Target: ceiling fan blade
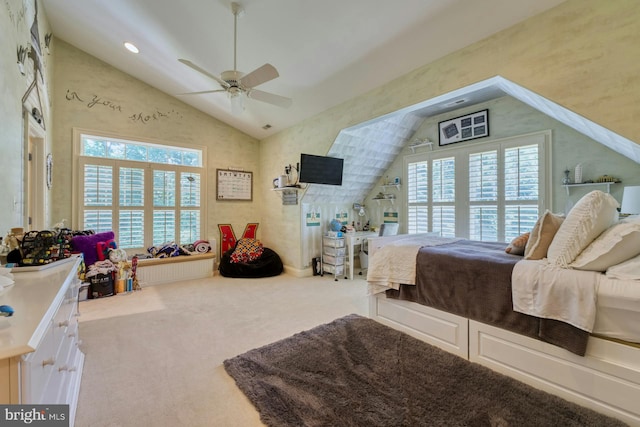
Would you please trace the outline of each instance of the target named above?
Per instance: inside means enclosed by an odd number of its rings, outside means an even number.
[[[278,71],[272,65],[267,63],[246,75],[241,78],[241,83],[245,88],[249,89],[271,80],[277,78],[279,75]]]
[[[268,103],[281,107],[286,108],[290,107],[292,104],[292,99],[270,93],[258,90],[250,90],[246,93],[249,98]]]
[[[212,93],[219,92],[226,92],[226,90],[224,89],[220,89],[218,90],[211,90],[194,92],[182,93],[176,94],[176,96],[191,95],[195,95]]]
[[[225,88],[229,88],[229,84],[224,81],[218,77],[212,74],[188,60],[184,59],[178,59],[180,62],[201,73],[215,80]]]

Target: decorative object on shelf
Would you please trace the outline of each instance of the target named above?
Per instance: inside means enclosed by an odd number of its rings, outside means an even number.
[[[576,165],[574,171],[574,183],[578,184],[582,183],[582,163],[581,165],[580,163]]]
[[[17,62],[19,70],[22,75],[25,75],[24,64],[28,54],[28,48],[24,46],[18,46],[17,51]]]
[[[46,158],[46,184],[48,189],[52,189],[52,170],[53,164],[52,155],[53,154],[49,153]]]
[[[565,177],[563,179],[562,184],[565,185],[571,184],[571,180],[569,175],[570,173],[570,171],[567,167],[564,172]]]
[[[47,33],[44,38],[45,46],[45,48],[47,52],[47,54],[50,54],[50,46],[52,38],[52,33]]]
[[[273,184],[274,188],[284,188],[288,186],[289,186],[289,179],[288,175],[280,175],[273,180]]]
[[[439,122],[438,126],[439,130],[439,145],[442,146],[450,144],[469,140],[489,136],[488,109],[447,120]]]
[[[640,214],[640,186],[626,186],[623,191],[622,202],[620,210],[621,214]]]
[[[604,183],[608,182],[613,183],[618,183],[622,181],[619,179],[605,174],[597,178],[596,181],[598,183]]]

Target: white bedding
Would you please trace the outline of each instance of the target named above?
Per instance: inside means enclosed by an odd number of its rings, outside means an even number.
[[[585,331],[592,332],[595,323],[597,294],[600,273],[567,269],[552,265],[544,259],[540,261],[524,260],[518,262],[514,267],[512,275],[512,287],[513,307],[514,311],[542,318],[554,319],[565,322]]]
[[[404,284],[415,285],[416,273],[416,259],[419,249],[424,246],[434,246],[462,240],[458,238],[446,238],[434,236],[416,235],[407,235],[406,238],[395,240],[377,250],[369,260],[369,265],[367,274],[368,288],[368,294],[371,295],[391,289],[399,289],[400,284]]]
[[[640,280],[621,280],[609,278],[605,275],[601,275],[597,298],[596,320],[592,333],[599,335],[631,342],[640,343]]]
[[[551,265],[545,259],[536,261],[526,260],[518,262],[514,268],[512,279],[512,286],[514,302],[514,310],[527,314],[564,321],[591,333],[611,338],[640,343],[640,281],[611,279],[602,273],[561,268]]]

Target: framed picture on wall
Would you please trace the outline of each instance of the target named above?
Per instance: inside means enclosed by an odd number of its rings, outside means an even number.
[[[439,122],[439,145],[442,146],[450,144],[489,136],[488,109]]]

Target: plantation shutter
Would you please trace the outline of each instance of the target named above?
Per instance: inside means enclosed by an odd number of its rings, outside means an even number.
[[[113,219],[112,206],[113,208],[113,168],[110,166],[105,166],[93,164],[85,164],[83,170],[84,177],[83,200],[83,229],[99,232],[108,231],[112,229]]]
[[[505,240],[509,241],[521,234],[532,229],[539,215],[538,207],[539,191],[539,151],[538,144],[505,149],[505,171],[504,175],[505,189]]]
[[[498,241],[498,154],[497,150],[486,151],[469,155],[469,167],[468,171],[469,183],[469,238],[473,240]]]
[[[429,200],[428,181],[428,161],[420,161],[409,163],[407,167],[408,215],[408,233],[418,233],[427,232],[429,225],[428,204]]]
[[[135,168],[121,167],[119,170],[119,202],[118,219],[119,227],[118,242],[120,247],[125,248],[134,248],[144,246],[144,177],[145,171],[141,168]]]
[[[448,237],[455,237],[455,225],[455,159],[452,157],[440,159],[434,160],[432,164],[432,184],[433,188],[432,193],[432,232],[439,232],[441,236]]]
[[[200,174],[194,173],[181,173],[180,178],[180,190],[181,200],[180,204],[181,208],[180,213],[180,242],[183,244],[196,241],[200,234],[200,206],[201,202],[200,197],[201,191]]]

